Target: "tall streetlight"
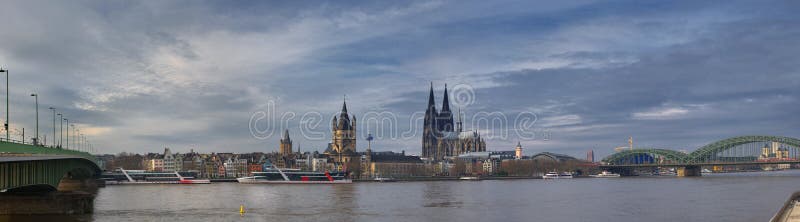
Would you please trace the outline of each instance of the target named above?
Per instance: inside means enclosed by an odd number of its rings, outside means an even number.
[[[58,115],[60,120],[59,133],[59,138],[58,147],[63,149],[63,126],[64,120],[63,115],[59,113]]]
[[[10,142],[9,120],[9,75],[10,75],[8,70],[3,70],[5,69],[0,68],[0,72],[4,72],[5,73],[7,78],[6,77],[7,82],[6,89],[7,94],[6,97],[6,117],[4,125],[4,129],[6,130],[6,142]],[[23,142],[24,144],[24,139]]]
[[[81,149],[80,138],[80,130],[78,129],[73,125],[73,129],[75,130],[74,135],[74,141],[76,149],[79,150]]]
[[[70,125],[69,124],[69,120],[66,118],[64,118],[64,122],[65,121],[67,126],[66,135],[66,148],[68,149],[70,147],[69,140],[69,134],[70,130],[69,129]]]
[[[83,133],[81,133],[79,137],[79,139],[81,146],[80,144],[80,149],[81,151],[85,151],[85,138]]]
[[[53,107],[49,107],[49,109],[53,111],[53,129],[52,146],[55,147],[56,147],[56,113],[56,109]]]
[[[73,149],[74,151],[75,147],[75,142],[74,138],[75,132],[75,126],[74,124],[70,124],[70,125],[72,128],[72,141],[74,141],[70,144],[69,144]],[[68,131],[69,133],[69,130]],[[69,136],[68,137],[69,139]]]
[[[39,119],[38,110],[38,94],[34,93],[30,95],[33,97],[35,97],[36,119],[35,136],[34,141],[34,145],[38,145],[39,141]]]

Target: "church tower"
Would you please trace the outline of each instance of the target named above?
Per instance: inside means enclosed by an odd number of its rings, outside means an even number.
[[[292,153],[292,142],[289,136],[289,134],[288,129],[286,129],[280,141],[280,145],[279,154],[284,155],[288,155]]]
[[[348,113],[345,100],[343,104],[341,112],[338,118],[334,117],[332,124],[332,132],[331,151],[341,154],[356,154],[356,119],[355,115],[352,115],[352,119]]]

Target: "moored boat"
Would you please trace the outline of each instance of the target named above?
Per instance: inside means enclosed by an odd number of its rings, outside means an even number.
[[[541,177],[544,179],[569,179],[573,178],[573,175],[569,173],[566,172],[558,174],[560,173],[557,172],[549,172]]]
[[[373,179],[374,181],[379,182],[396,182],[396,179],[389,177],[377,177]]]
[[[607,171],[603,171],[599,174],[595,175],[591,175],[591,177],[600,178],[616,178],[621,177],[621,175],[616,173],[614,173]]]
[[[140,170],[125,170],[119,167],[119,172],[121,172],[124,176],[126,180],[117,181],[113,180],[106,181],[106,184],[122,185],[131,184],[209,184],[211,180],[201,179],[196,179],[193,177],[186,177],[177,172],[151,172]]]
[[[238,183],[242,183],[257,184],[261,183],[270,184],[347,184],[352,183],[352,180],[346,178],[346,173],[342,172],[304,172],[297,169],[287,169],[271,168],[261,172],[252,172],[252,176],[237,178]]]
[[[459,180],[475,181],[480,180],[480,178],[475,176],[462,176],[464,177],[460,177]]]

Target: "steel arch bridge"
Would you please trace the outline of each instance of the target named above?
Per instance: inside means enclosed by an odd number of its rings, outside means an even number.
[[[686,175],[699,176],[700,166],[745,165],[751,165],[773,167],[788,167],[792,164],[800,164],[800,139],[780,136],[768,136],[751,135],[728,138],[705,145],[688,154],[669,149],[662,149],[642,148],[622,151],[603,158],[601,168],[608,169],[617,169],[632,172],[631,168],[642,167],[678,167],[682,170],[688,170]]]
[[[96,160],[91,154],[77,151],[5,142],[0,142],[0,192],[31,192],[64,191],[82,189],[86,182],[100,175],[101,170]]]

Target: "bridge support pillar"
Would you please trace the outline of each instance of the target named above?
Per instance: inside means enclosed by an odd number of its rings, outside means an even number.
[[[97,180],[91,178],[83,179],[77,179],[69,178],[65,176],[61,181],[58,186],[57,190],[61,192],[69,192],[76,191],[94,194],[96,193],[98,189]]]
[[[694,165],[690,165],[688,166],[679,167],[675,170],[677,170],[677,176],[680,177],[697,177],[701,176],[701,167],[699,166]]]

